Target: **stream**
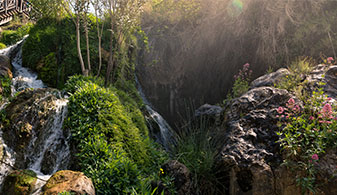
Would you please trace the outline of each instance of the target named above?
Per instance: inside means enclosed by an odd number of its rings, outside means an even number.
[[[28,110],[37,109],[39,104],[52,96],[57,98],[53,100],[52,105],[49,109],[52,114],[48,116],[44,126],[38,132],[32,131],[32,137],[28,145],[28,149],[23,156],[26,163],[26,167],[20,167],[20,169],[27,169],[32,170],[36,173],[38,178],[32,194],[35,195],[41,194],[42,187],[51,176],[56,172],[60,170],[64,170],[68,168],[70,156],[70,151],[68,142],[69,138],[65,136],[62,127],[67,114],[67,106],[68,100],[62,96],[60,92],[57,95],[46,92],[44,97],[36,99],[33,104],[29,106]],[[28,88],[36,89],[48,87],[40,80],[39,81],[37,74],[29,69],[22,66],[22,46],[27,36],[24,39],[5,49],[0,50],[0,54],[8,56],[11,60],[13,67],[13,76],[11,88],[13,97],[17,93]],[[147,100],[139,83],[136,77],[138,90],[145,104],[146,109],[150,118],[155,123],[157,127],[149,124],[149,128],[151,132],[156,132],[153,137],[155,138],[158,143],[162,144],[165,149],[169,151],[169,147],[173,142],[172,129],[160,114],[153,109],[151,105]],[[15,166],[17,155],[14,150],[6,145],[2,136],[3,132],[0,130],[0,142],[3,146],[3,155],[1,161],[3,162],[0,166],[0,190],[5,178],[11,172]],[[22,119],[31,120],[30,124],[34,124],[34,118],[30,119],[27,113]],[[4,109],[9,102],[0,105],[0,110]],[[50,165],[46,168],[46,162]],[[52,157],[53,160],[48,160]]]

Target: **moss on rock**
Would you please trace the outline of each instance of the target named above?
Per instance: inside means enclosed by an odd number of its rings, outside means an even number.
[[[95,195],[95,190],[92,182],[90,178],[86,177],[82,172],[78,172],[67,170],[61,170],[63,171],[59,171],[52,176],[43,187],[42,189],[43,193],[43,195],[47,195],[58,194],[65,192],[72,192],[75,194],[80,194]]]
[[[32,191],[37,180],[37,176],[35,172],[30,170],[17,170],[12,172],[5,178],[2,191],[2,194],[19,195],[27,195],[31,194]]]

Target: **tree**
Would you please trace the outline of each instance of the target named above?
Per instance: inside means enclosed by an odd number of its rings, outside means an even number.
[[[146,0],[105,0],[108,8],[108,12],[110,19],[110,25],[111,29],[109,29],[111,33],[110,32],[109,53],[109,59],[106,74],[105,80],[106,84],[112,81],[117,70],[118,65],[116,59],[120,56],[122,52],[122,43],[124,46],[124,48],[128,48],[130,46],[127,40],[128,36],[133,33],[140,24],[140,14],[142,11],[143,6],[146,2]]]
[[[62,5],[62,1],[64,0],[31,0],[30,3],[31,5],[32,3],[32,11],[30,15],[31,18],[35,19],[39,19],[43,17],[61,18],[62,17],[66,14],[66,12]]]
[[[104,26],[104,22],[102,22],[102,20],[104,17],[104,9],[106,6],[106,5],[105,1],[97,0],[92,0],[91,3],[93,6],[96,19],[96,24],[98,41],[98,45],[99,61],[99,65],[97,73],[97,77],[99,77],[101,71],[102,65],[102,39]]]
[[[83,58],[81,51],[80,29],[81,25],[80,24],[81,16],[87,13],[85,13],[88,2],[88,0],[66,0],[61,2],[63,6],[63,7],[66,11],[71,17],[73,22],[74,22],[76,29],[76,37],[78,57],[80,62],[81,70],[83,75],[88,76],[89,72],[89,70],[85,68],[85,66]]]

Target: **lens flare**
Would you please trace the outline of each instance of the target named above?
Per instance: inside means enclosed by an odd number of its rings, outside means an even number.
[[[241,0],[233,0],[232,3],[232,5],[240,10],[244,9],[243,8],[243,4]]]

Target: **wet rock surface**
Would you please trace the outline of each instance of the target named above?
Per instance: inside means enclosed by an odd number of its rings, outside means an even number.
[[[51,177],[43,187],[42,189],[44,195],[56,195],[63,192],[70,192],[77,195],[84,194],[91,195],[95,195],[95,189],[92,182],[90,178],[86,177],[82,172],[78,172],[66,170],[64,170],[56,173]]]
[[[36,174],[34,171],[28,170],[15,170],[17,171],[13,171],[5,178],[1,192],[1,194],[16,195],[30,195],[32,191],[37,180]]]
[[[37,135],[36,142],[37,143],[44,140],[44,135],[42,131],[46,126],[49,120],[48,119],[54,114],[55,100],[57,99],[57,95],[58,91],[53,89],[38,89],[34,90],[28,89],[19,94],[10,104],[6,106],[5,111],[9,124],[5,125],[3,132],[3,138],[6,144],[11,148],[17,153],[16,158],[16,167],[21,168],[25,168],[30,160],[25,158],[25,154],[30,151],[28,150],[34,150],[34,148],[28,148],[29,144],[34,134]]]

